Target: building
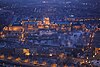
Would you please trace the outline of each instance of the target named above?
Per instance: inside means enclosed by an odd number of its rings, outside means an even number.
[[[24,30],[28,31],[29,30],[35,30],[37,27],[37,22],[24,22],[23,26]]]
[[[50,19],[48,18],[44,18],[44,21],[43,21],[45,25],[50,25]]]
[[[69,30],[70,28],[70,22],[55,22],[56,28],[56,29],[60,30],[58,29],[63,30]]]
[[[5,31],[22,31],[23,28],[21,24],[19,23],[14,23],[8,26],[6,26],[2,29]]]
[[[100,46],[99,45],[95,47],[95,54],[100,54]]]

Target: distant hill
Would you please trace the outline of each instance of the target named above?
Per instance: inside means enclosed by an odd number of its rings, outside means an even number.
[[[19,16],[23,15],[30,16],[38,17],[42,17],[43,15],[52,17],[53,15],[54,19],[56,16],[58,20],[59,16],[61,16],[60,18],[67,16],[67,17],[71,15],[75,15],[75,17],[100,17],[100,0],[0,0],[0,8],[7,7],[9,7],[3,10],[10,10],[14,12],[16,16],[17,15],[21,15]],[[5,15],[8,13],[2,12],[4,13],[0,12],[0,25],[1,23],[0,27],[3,25],[9,24],[11,22],[7,22],[7,18],[11,15],[7,14],[9,15]],[[10,8],[13,6],[15,8]],[[5,22],[7,23],[4,23]]]
[[[1,0],[2,2],[15,3],[13,2],[20,3],[40,3],[44,1],[48,2],[49,3],[62,3],[66,2],[69,3],[67,2],[78,3],[83,3],[81,2],[86,3],[96,3],[94,2],[100,3],[100,1],[98,0]]]
[[[2,9],[5,7],[9,6],[10,8],[11,4],[1,1],[0,2],[0,32],[4,26],[9,24],[11,22],[8,20],[8,16],[9,18],[11,14],[9,10]]]

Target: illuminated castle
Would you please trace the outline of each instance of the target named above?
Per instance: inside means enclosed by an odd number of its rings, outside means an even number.
[[[56,21],[52,23],[51,23],[49,18],[47,17],[46,16],[43,20],[39,20],[39,21],[27,19],[21,21],[21,23],[16,23],[15,25],[15,23],[10,25],[3,28],[4,31],[20,31],[24,30],[27,31],[31,31],[41,29],[50,29],[61,30],[66,31],[66,30],[70,31],[72,26],[73,28],[77,29],[80,29],[81,28],[85,29],[87,27],[82,23],[78,23],[74,22],[74,23],[66,21],[65,22],[57,21],[56,23]]]

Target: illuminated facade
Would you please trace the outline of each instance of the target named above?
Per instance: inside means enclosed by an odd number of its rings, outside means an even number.
[[[96,47],[95,50],[95,52],[96,54],[100,54],[100,47]]]
[[[48,18],[44,18],[44,24],[46,25],[50,25],[50,19]]]
[[[8,31],[22,31],[23,27],[21,26],[7,26],[9,27],[4,27],[3,30]]]
[[[53,29],[58,30],[67,31],[65,30],[71,31],[72,28],[77,29],[84,28],[85,30],[86,26],[83,24],[79,24],[76,22],[72,22],[74,23],[70,22],[66,21],[67,22],[55,22],[51,23],[49,18],[44,18],[44,20],[43,21],[39,21],[29,20],[30,19],[26,20],[22,20],[22,22],[18,24],[21,24],[19,25],[12,25],[14,24],[7,26],[6,26],[2,29],[5,31],[22,31],[23,29],[28,32],[29,31],[31,31],[41,29]]]

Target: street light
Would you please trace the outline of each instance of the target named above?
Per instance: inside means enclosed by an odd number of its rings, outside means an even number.
[[[95,57],[93,54],[93,59]]]
[[[52,56],[52,54],[49,54],[49,56]]]

